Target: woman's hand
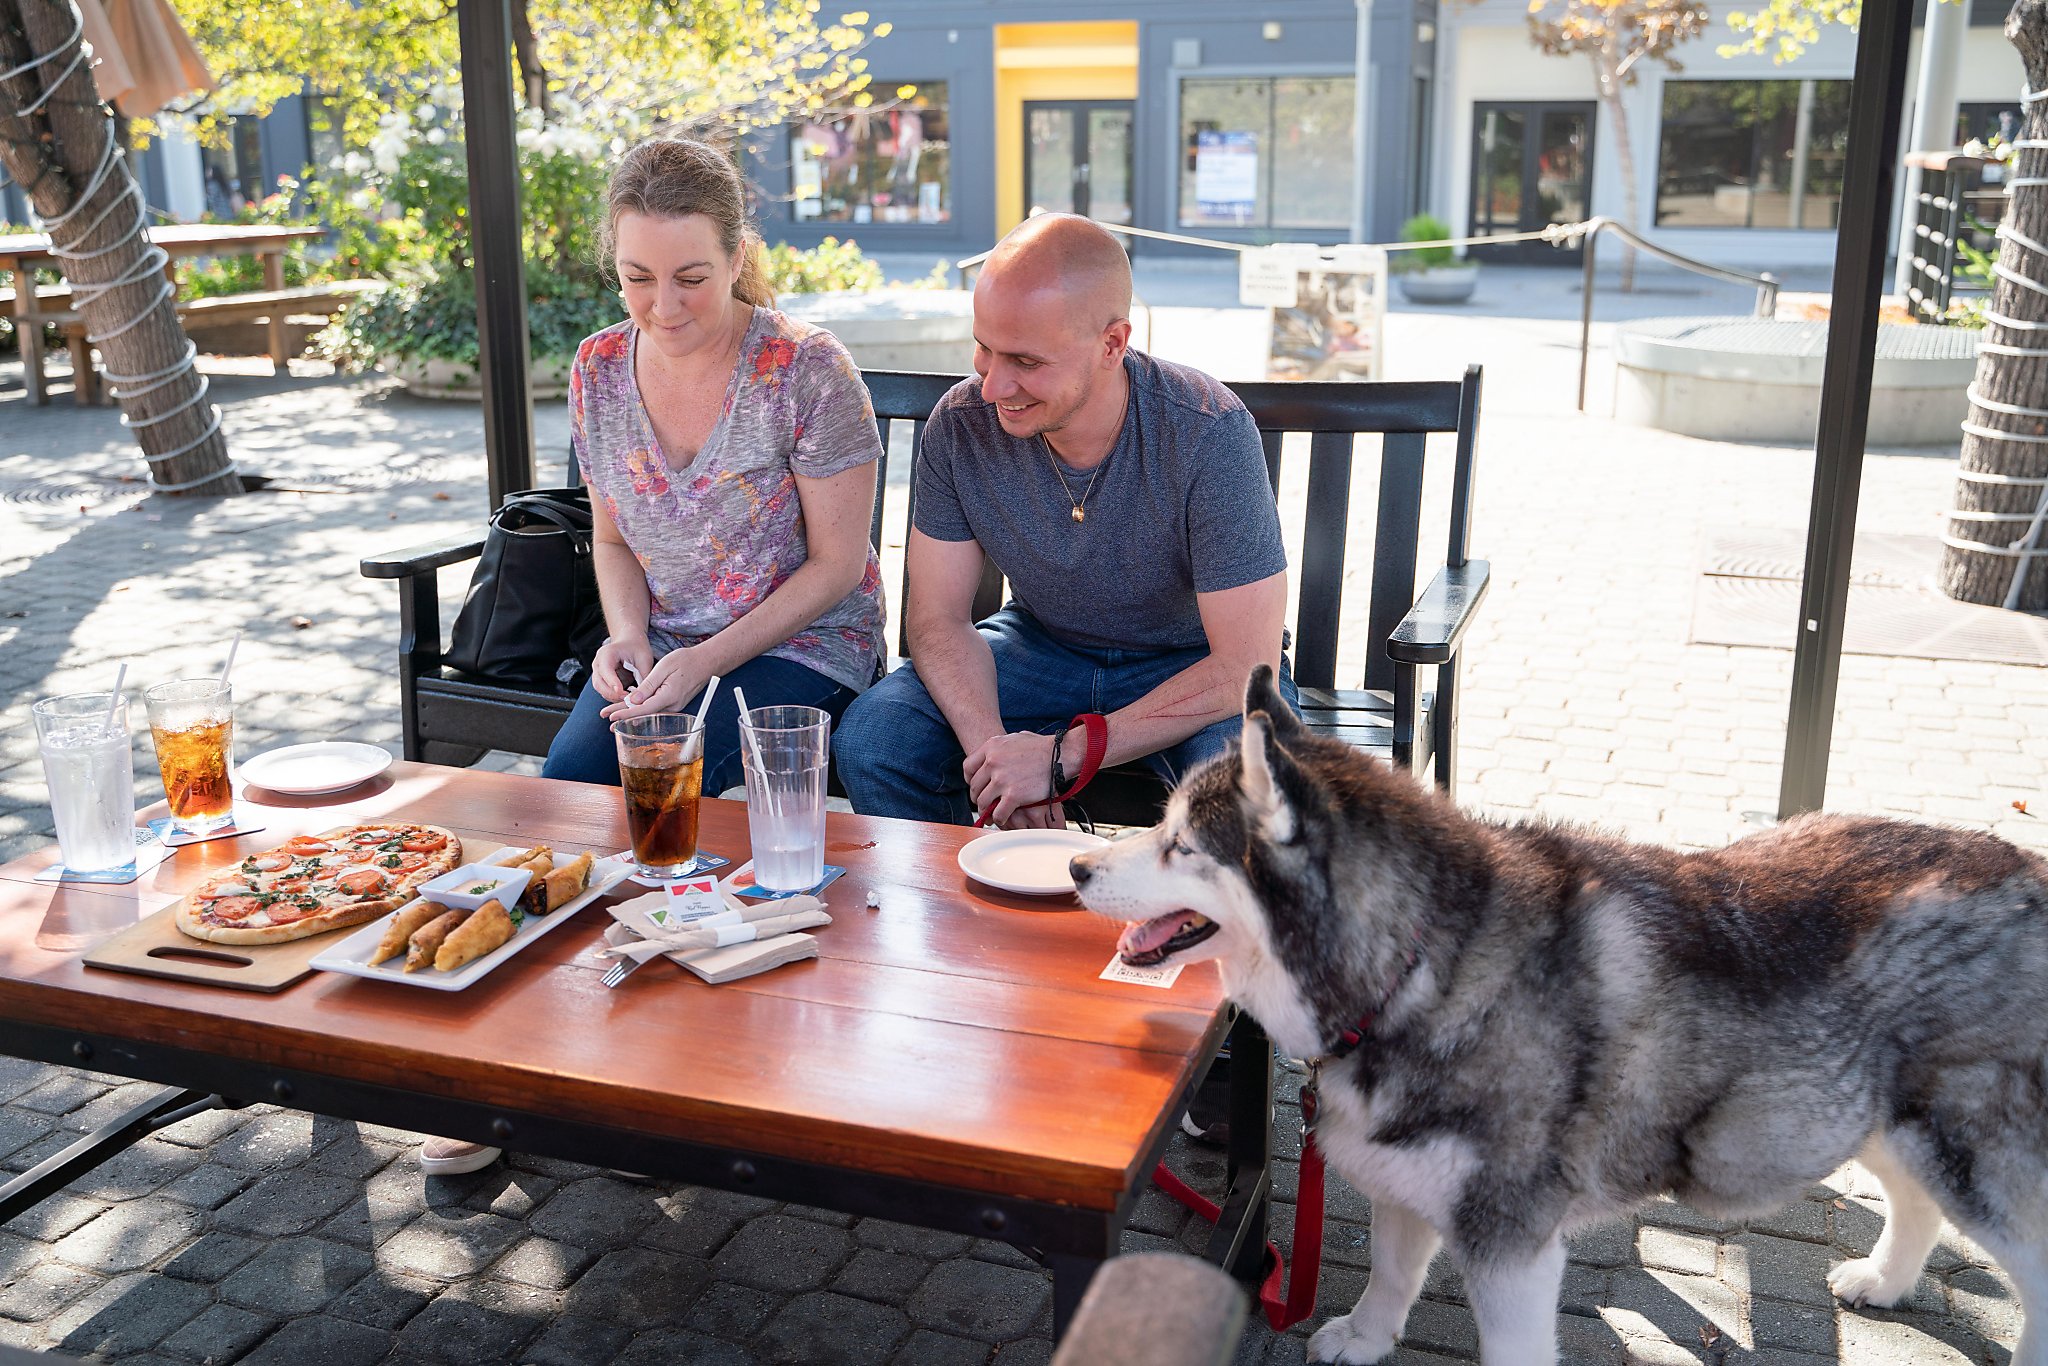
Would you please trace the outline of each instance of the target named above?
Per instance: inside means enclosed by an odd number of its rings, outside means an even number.
[[[631,638],[609,637],[597,652],[592,662],[592,682],[599,694],[609,703],[617,704],[624,700],[629,689],[638,681],[646,679],[655,666],[652,649],[646,635]],[[630,674],[631,682],[621,674]]]
[[[623,699],[603,709],[601,714],[606,720],[614,720],[681,711],[686,703],[703,688],[711,673],[693,646],[672,650],[642,674],[640,684],[626,691]]]

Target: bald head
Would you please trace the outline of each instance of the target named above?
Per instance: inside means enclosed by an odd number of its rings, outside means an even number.
[[[1113,235],[1091,220],[1074,214],[1049,213],[1027,219],[1000,240],[981,270],[975,289],[978,304],[987,297],[1021,304],[1030,296],[1058,296],[1069,327],[1085,335],[1096,335],[1116,322],[1128,320],[1132,293],[1132,278],[1126,253]]]

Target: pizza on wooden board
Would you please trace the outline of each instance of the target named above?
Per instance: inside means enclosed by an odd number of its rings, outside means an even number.
[[[254,945],[282,943],[365,923],[415,899],[417,886],[461,865],[461,841],[453,832],[436,826],[388,822],[345,826],[318,836],[297,836],[274,849],[247,857],[236,867],[210,878],[177,905],[174,924],[187,936],[220,943]]]

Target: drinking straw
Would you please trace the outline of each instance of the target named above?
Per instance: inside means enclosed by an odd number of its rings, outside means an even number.
[[[721,681],[722,676],[714,674],[705,686],[695,720],[698,729],[701,734],[713,697]]]
[[[229,673],[235,658],[242,632],[237,630],[231,642],[222,671],[216,686],[216,694],[225,689],[227,685]]]
[[[771,818],[779,821],[781,817],[779,806],[759,745],[759,741],[747,721],[750,710],[746,701],[743,688],[735,684],[734,691],[739,714],[740,731],[752,754],[756,770],[759,775],[763,796]]]
[[[111,692],[109,705],[101,721],[100,729],[103,733],[110,732],[114,713],[120,702],[127,664],[124,660],[119,666],[116,679]]]

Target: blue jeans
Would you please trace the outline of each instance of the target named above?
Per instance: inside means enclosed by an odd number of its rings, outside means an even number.
[[[853,690],[802,664],[762,654],[726,674],[705,720],[706,742],[702,792],[713,797],[743,782],[735,687],[745,688],[750,706],[799,705],[818,707],[830,713],[836,724],[855,694]],[[545,777],[619,786],[620,780],[614,737],[600,710],[610,704],[587,681],[570,716],[552,743],[541,773]],[[701,691],[678,709],[694,714],[702,699]]]
[[[962,767],[965,755],[950,725],[918,677],[913,664],[907,661],[857,698],[834,733],[833,753],[842,785],[858,813],[958,824],[968,824],[974,816]],[[1082,713],[1108,713],[1130,704],[1209,654],[1205,647],[1159,652],[1078,648],[1057,641],[1028,613],[1012,604],[977,624],[994,655],[999,707],[1005,731],[1051,733]],[[1242,718],[1232,715],[1139,762],[1170,783],[1236,742]],[[1299,703],[1291,672],[1283,658],[1279,684],[1291,706]]]

